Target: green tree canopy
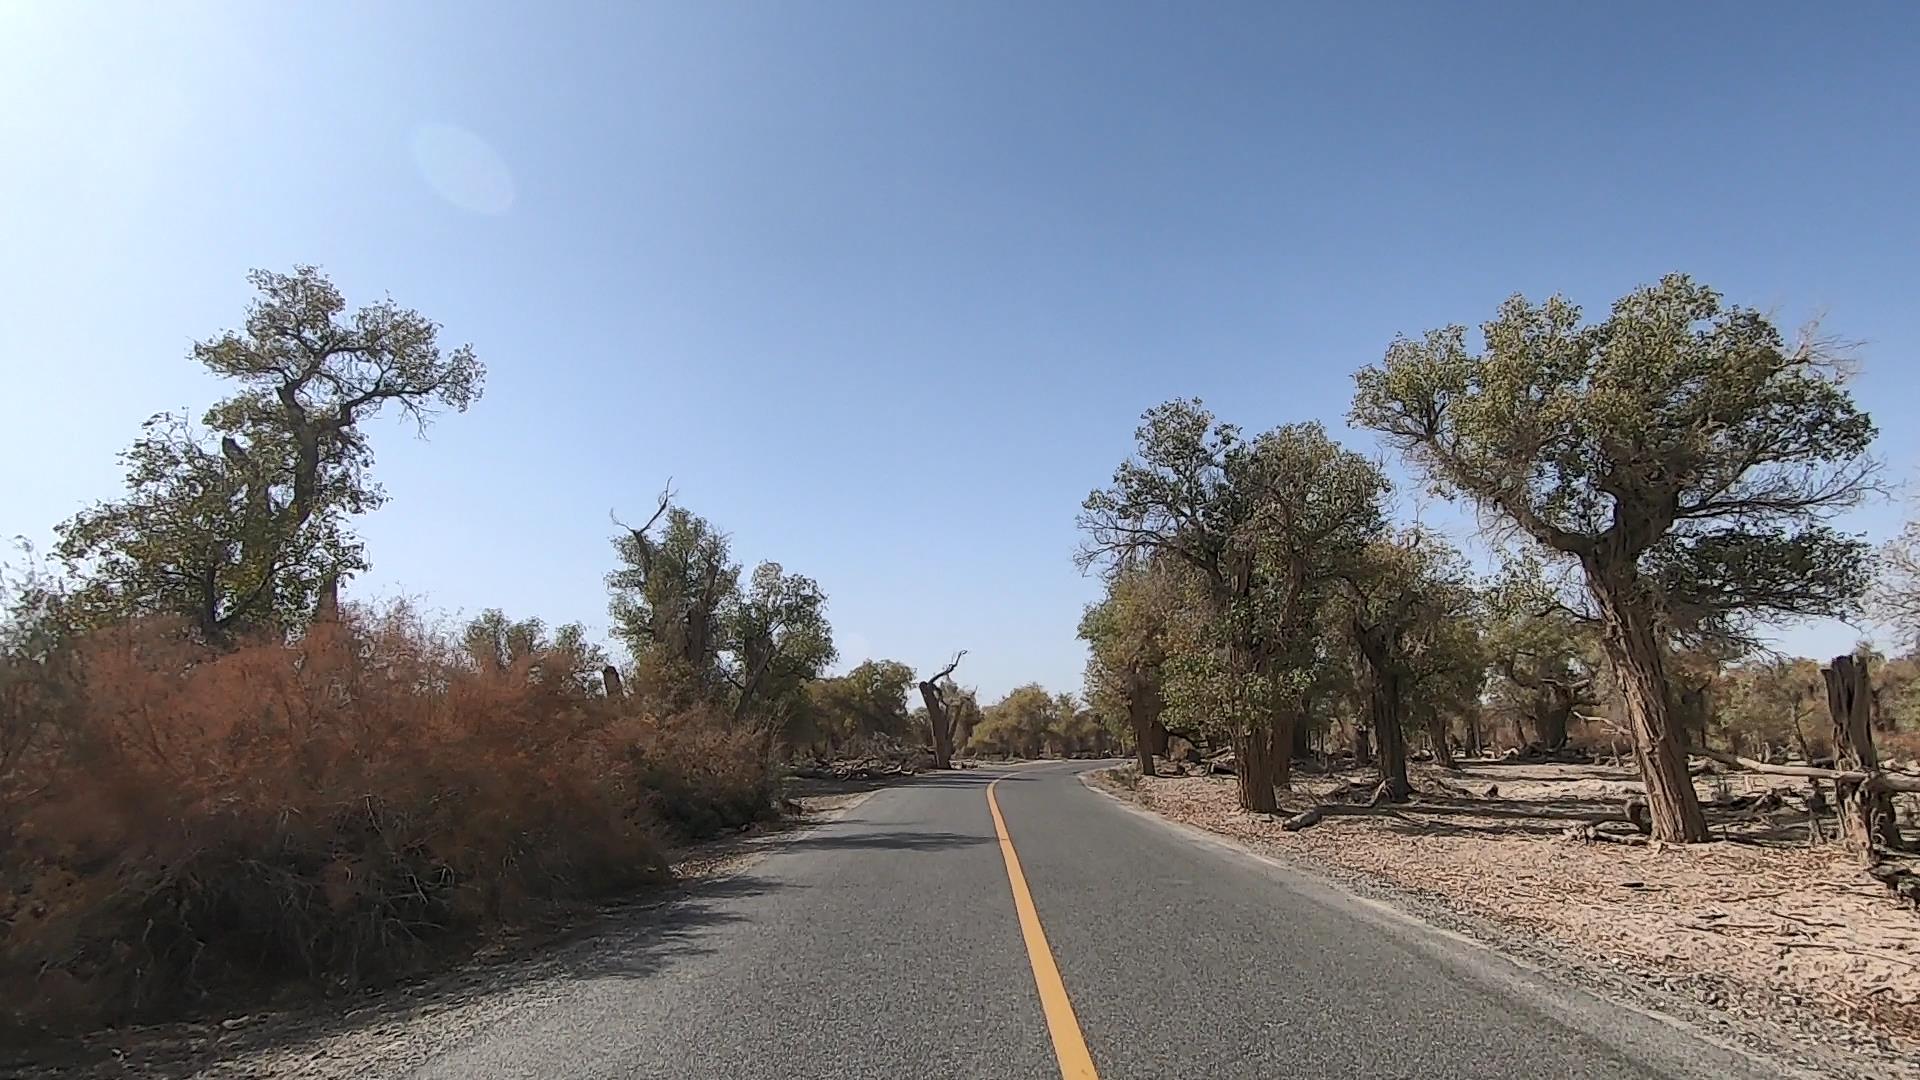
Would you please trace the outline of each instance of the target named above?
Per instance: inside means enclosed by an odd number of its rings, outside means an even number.
[[[785,714],[795,706],[794,696],[838,657],[825,611],[826,598],[814,580],[798,574],[787,574],[779,563],[763,562],[755,568],[743,593],[726,609],[726,678],[736,693],[735,717],[749,715],[757,710]]]
[[[1649,791],[1657,835],[1667,840],[1704,840],[1706,833],[1670,713],[1664,654],[1672,634],[1749,634],[1755,622],[1780,616],[1842,613],[1864,586],[1860,544],[1827,526],[1831,514],[1855,503],[1871,480],[1873,425],[1847,392],[1840,368],[1811,340],[1792,347],[1760,312],[1724,304],[1717,293],[1679,274],[1621,297],[1603,321],[1583,325],[1579,308],[1558,296],[1538,306],[1516,295],[1482,328],[1483,350],[1473,352],[1460,325],[1393,342],[1382,362],[1358,373],[1353,421],[1382,433],[1443,492],[1457,495],[1580,565],[1627,710]]]
[[[1462,555],[1433,531],[1415,527],[1370,543],[1363,558],[1343,573],[1339,613],[1347,631],[1370,730],[1378,744],[1381,776],[1389,798],[1404,799],[1412,792],[1406,770],[1405,727],[1417,723],[1431,731],[1439,721],[1435,752],[1447,761],[1444,721],[1477,699],[1486,662],[1478,631],[1478,598]]]
[[[395,409],[421,427],[442,410],[463,411],[480,396],[485,371],[468,345],[443,353],[436,323],[387,299],[347,314],[343,296],[317,269],[303,266],[288,275],[255,270],[248,278],[258,293],[241,328],[193,345],[192,356],[213,374],[239,383],[240,391],[207,411],[202,429],[171,413],[154,417],[122,460],[127,468],[127,496],[91,507],[60,526],[59,555],[83,582],[75,607],[96,621],[157,613],[184,617],[208,639],[223,640],[248,627],[288,628],[303,623],[343,579],[368,565],[347,522],[380,504],[384,496],[370,478],[373,454],[362,425],[384,410]]]
[[[1110,485],[1087,496],[1079,519],[1087,538],[1081,553],[1082,565],[1102,565],[1111,571],[1154,556],[1184,564],[1196,576],[1204,603],[1172,629],[1175,646],[1166,663],[1163,693],[1171,722],[1222,732],[1235,745],[1243,805],[1272,810],[1274,781],[1284,782],[1286,754],[1275,754],[1273,741],[1291,747],[1291,726],[1299,722],[1317,654],[1309,632],[1335,566],[1354,556],[1381,526],[1384,479],[1369,461],[1338,446],[1318,424],[1288,424],[1249,441],[1195,401],[1173,401],[1146,412],[1136,432],[1137,453],[1118,468]]]
[[[620,564],[608,577],[615,636],[621,639],[639,667],[654,679],[695,695],[710,695],[718,682],[720,655],[726,644],[725,614],[738,602],[740,565],[732,561],[730,539],[705,519],[671,503],[671,491],[662,493],[653,516],[640,528],[628,527],[614,542]]]
[[[578,623],[564,624],[550,633],[544,621],[536,617],[514,621],[501,608],[488,608],[467,623],[460,634],[460,644],[475,665],[484,670],[501,671],[524,663],[538,676],[556,675],[569,680],[582,690],[602,692],[602,671],[609,661],[603,649],[589,640],[585,627]]]
[[[1569,722],[1577,709],[1597,704],[1599,692],[1599,640],[1595,625],[1561,602],[1562,590],[1537,554],[1529,550],[1507,559],[1485,592],[1486,629],[1485,646],[1492,673],[1491,698],[1500,710],[1525,718],[1531,727],[1531,740],[1548,749],[1560,749],[1568,740]]]
[[[917,679],[913,668],[893,660],[866,660],[841,676],[818,679],[808,685],[809,711],[814,737],[829,750],[872,736],[902,739],[918,735],[908,707],[908,696]]]

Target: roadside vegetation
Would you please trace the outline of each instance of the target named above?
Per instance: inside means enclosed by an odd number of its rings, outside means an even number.
[[[1847,363],[1815,332],[1791,340],[1765,317],[1679,275],[1625,295],[1596,321],[1562,299],[1507,301],[1475,336],[1459,325],[1396,341],[1357,377],[1350,422],[1392,448],[1421,488],[1396,494],[1381,465],[1309,422],[1248,434],[1192,399],[1167,402],[1142,416],[1135,451],[1082,505],[1083,561],[1106,585],[1080,627],[1090,649],[1086,685],[1098,712],[1135,752],[1122,781],[1151,806],[1217,830],[1300,850],[1472,907],[1531,893],[1502,914],[1571,939],[1637,919],[1633,940],[1648,945],[1686,921],[1724,945],[1748,929],[1770,930],[1729,952],[1758,996],[1805,991],[1910,1034],[1920,1033],[1911,907],[1920,904],[1920,651],[1887,656],[1867,643],[1837,658],[1785,657],[1766,644],[1772,629],[1809,616],[1881,624],[1898,642],[1920,643],[1920,532],[1913,526],[1881,552],[1832,526],[1836,515],[1884,491],[1871,450],[1876,428],[1849,392]],[[1467,549],[1406,507],[1422,492],[1448,497],[1478,525]],[[1807,911],[1797,924],[1726,921],[1737,891]],[[1878,936],[1813,941],[1807,926],[1876,926]],[[1730,853],[1663,859],[1659,853],[1710,843]],[[1838,907],[1807,889],[1866,890]],[[1840,957],[1845,975],[1807,973]],[[1629,861],[1635,891],[1614,884]]]
[[[1394,865],[1438,883],[1479,844],[1511,839],[1636,863],[1637,880],[1667,872],[1658,852],[1723,840],[1791,873],[1865,878],[1885,911],[1920,900],[1912,853],[1920,792],[1920,652],[1791,658],[1764,647],[1769,628],[1802,617],[1871,618],[1920,644],[1920,525],[1877,552],[1830,522],[1879,489],[1872,423],[1850,395],[1842,359],[1677,275],[1626,295],[1598,322],[1563,301],[1508,301],[1474,340],[1458,326],[1395,342],[1358,376],[1351,421],[1382,436],[1425,487],[1456,500],[1481,526],[1469,548],[1406,510],[1381,464],[1310,421],[1248,434],[1192,399],[1167,402],[1142,416],[1135,450],[1083,504],[1081,561],[1105,586],[1079,626],[1090,650],[1082,696],[1026,684],[987,704],[961,681],[963,649],[923,666],[870,658],[841,671],[820,583],[776,561],[738,559],[733,537],[662,489],[616,507],[607,579],[612,640],[496,608],[447,624],[405,604],[343,601],[343,586],[371,565],[353,523],[381,503],[370,422],[382,416],[427,424],[480,403],[485,370],[472,347],[442,347],[439,325],[389,300],[353,310],[323,274],[254,273],[257,296],[240,327],[194,345],[190,357],[233,389],[200,416],[156,415],[124,454],[126,490],[59,525],[57,546],[7,571],[0,623],[0,991],[6,1025],[68,1027],[177,1013],[241,994],[385,983],[469,950],[489,934],[667,880],[672,849],[777,815],[789,776],[870,779],[991,759],[1133,755],[1132,786],[1167,809],[1202,786],[1211,827],[1345,839],[1368,821],[1415,825]]]
[[[814,580],[767,560],[745,570],[727,533],[662,494],[642,497],[646,519],[617,525],[607,579],[617,662],[581,628],[491,609],[457,625],[426,619],[410,605],[342,602],[342,585],[371,565],[353,522],[386,499],[374,476],[373,420],[398,416],[419,428],[480,402],[485,370],[472,347],[444,347],[431,319],[387,300],[354,310],[318,270],[252,274],[257,296],[240,327],[193,345],[190,358],[233,388],[201,416],[156,415],[124,454],[126,491],[61,523],[51,557],[27,553],[5,572],[0,664],[0,1027],[69,1027],[174,1014],[287,986],[344,988],[390,981],[471,949],[496,928],[548,918],[667,878],[669,850],[774,815],[788,761],[883,755],[907,772],[931,764],[932,719],[908,703],[920,679],[903,663],[870,660],[837,677],[826,595]],[[1066,698],[981,710],[945,668],[917,687],[965,747],[983,716],[995,750],[1079,746],[1091,721]]]

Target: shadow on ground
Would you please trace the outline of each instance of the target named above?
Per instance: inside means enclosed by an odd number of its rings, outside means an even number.
[[[324,1042],[339,1036],[388,1031],[496,996],[559,993],[570,984],[602,979],[648,979],[679,959],[706,953],[703,930],[739,920],[728,908],[730,900],[793,887],[744,875],[668,888],[588,912],[575,912],[565,927],[557,916],[548,927],[527,929],[489,944],[480,955],[457,968],[427,978],[371,990],[324,994],[310,987],[292,989],[230,1030],[234,1010],[201,1020],[111,1029],[0,1050],[0,1076],[27,1080],[140,1076],[169,1080],[205,1075],[220,1063],[288,1049],[325,1056]],[[219,1071],[217,1075],[258,1075],[250,1066]]]
[[[991,842],[996,838],[991,836],[948,832],[910,831],[903,827],[897,830],[848,833],[818,833],[792,841],[794,847],[804,849],[831,850],[876,849],[885,850],[918,851],[939,850]]]

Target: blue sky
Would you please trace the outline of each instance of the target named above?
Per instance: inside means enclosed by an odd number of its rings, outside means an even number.
[[[1397,333],[1486,318],[1506,294],[1564,292],[1596,312],[1620,292],[1679,268],[1794,325],[1813,314],[1861,345],[1859,392],[1879,416],[1889,476],[1905,482],[1920,455],[1903,410],[1920,390],[1920,216],[1911,186],[1920,157],[1920,10],[1905,4],[1188,5],[920,3],[113,6],[0,4],[0,532],[46,543],[52,524],[119,486],[115,456],[153,411],[203,408],[223,392],[184,357],[189,342],[239,321],[248,268],[320,263],[354,301],[390,293],[474,345],[491,370],[485,400],[416,441],[398,425],[377,430],[378,472],[393,500],[363,524],[375,566],[355,595],[412,595],[451,615],[490,606],[604,629],[611,507],[638,514],[670,475],[686,504],[731,532],[743,561],[774,558],[823,582],[842,651],[928,665],[966,647],[961,676],[991,696],[1026,680],[1076,687],[1084,655],[1073,630],[1096,586],[1073,569],[1076,505],[1128,450],[1135,416],[1158,400],[1194,394],[1249,429],[1315,416],[1343,429],[1351,376]],[[1831,624],[1790,630],[1783,644],[1817,653],[1847,647],[1856,631]],[[1898,525],[1902,504],[1864,508],[1850,524],[1878,539]]]

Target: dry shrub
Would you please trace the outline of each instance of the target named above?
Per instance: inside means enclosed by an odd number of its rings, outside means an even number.
[[[1908,764],[1920,762],[1920,731],[1906,731],[1892,732],[1874,732],[1874,737],[1879,756],[1884,761],[1897,761]]]
[[[213,651],[158,622],[124,626],[69,641],[52,654],[0,657],[0,733],[36,732],[0,775],[0,994],[16,1023],[69,1025],[177,1011],[205,993],[258,989],[294,978],[351,986],[404,974],[489,928],[662,878],[661,842],[750,821],[770,804],[770,777],[760,740],[696,711],[655,718],[634,702],[609,703],[551,650],[510,665],[478,663],[402,609],[317,626],[303,639]]]

